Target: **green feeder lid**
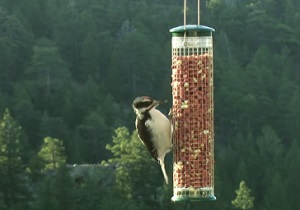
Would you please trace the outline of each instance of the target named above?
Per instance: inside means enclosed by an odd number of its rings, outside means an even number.
[[[172,34],[172,36],[181,37],[179,36],[184,36],[185,32],[186,34],[186,36],[211,36],[212,34],[215,30],[212,28],[206,26],[200,25],[185,25],[180,26],[173,28],[169,30]]]

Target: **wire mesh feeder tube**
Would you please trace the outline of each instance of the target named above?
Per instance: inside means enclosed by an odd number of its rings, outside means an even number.
[[[210,200],[215,200],[214,191],[214,131],[213,116],[214,112],[213,101],[213,46],[212,33],[215,29],[200,25],[186,25],[174,28],[169,31],[172,33],[172,85],[173,106],[172,110],[174,167],[173,165],[173,201],[182,201],[189,200],[193,201]]]

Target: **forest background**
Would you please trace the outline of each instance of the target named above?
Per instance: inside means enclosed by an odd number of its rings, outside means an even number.
[[[166,114],[171,105],[171,41],[170,28],[183,24],[183,1],[164,0],[0,0],[0,111],[2,115],[0,122],[0,210],[35,210],[162,209],[188,209],[184,204],[171,203],[172,185],[165,185],[158,165],[147,153],[134,132],[134,114],[131,107],[132,100],[139,95],[149,95],[153,98],[170,101],[159,108]],[[300,0],[209,0],[201,2],[201,24],[214,28],[215,139],[215,193],[218,201],[206,203],[191,203],[189,209],[211,209],[220,210],[243,209],[272,210],[299,210],[300,206],[298,195],[300,191],[300,37]],[[197,23],[196,0],[188,2],[188,23]],[[168,155],[167,161],[169,176],[172,170],[172,156]]]

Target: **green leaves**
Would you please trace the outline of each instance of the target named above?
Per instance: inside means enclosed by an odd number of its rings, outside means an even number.
[[[8,109],[6,109],[0,122],[0,178],[0,206],[3,205],[9,209],[11,209],[14,207],[24,208],[28,204],[28,200],[27,200],[29,196],[28,189],[26,185],[27,177],[25,173],[25,169],[24,164],[22,160],[22,151],[21,153],[23,143],[21,137],[21,128],[13,118],[10,113]]]
[[[75,205],[74,192],[76,188],[73,180],[70,174],[69,169],[64,166],[60,168],[55,170],[55,173],[48,173],[44,178],[43,182],[41,182],[36,194],[37,198],[32,205],[33,209],[54,210],[52,209],[63,210],[74,210]]]
[[[44,142],[42,146],[40,152],[39,150],[38,156],[42,159],[44,163],[44,168],[41,170],[45,171],[49,170],[58,169],[63,166],[64,166],[66,162],[66,158],[64,152],[64,147],[62,141],[58,139],[50,137],[46,137],[45,139],[44,137]]]
[[[159,187],[163,184],[163,178],[160,171],[160,166],[152,160],[152,157],[148,153],[145,147],[138,138],[136,130],[131,135],[126,127],[121,127],[115,130],[115,135],[113,138],[113,145],[107,145],[106,148],[113,153],[113,157],[102,164],[111,164],[116,166],[116,185],[122,196],[129,199],[134,199],[137,201],[138,197],[143,198],[137,202],[141,205],[146,205],[150,207],[154,205],[158,205],[163,188]]]
[[[21,131],[21,127],[17,125],[17,124],[11,116],[8,109],[6,109],[4,113],[3,118],[0,122],[0,163],[1,165],[6,167],[17,166],[17,167],[21,165],[21,146],[20,141]]]
[[[52,41],[45,39],[41,39],[36,46],[33,47],[33,53],[31,65],[26,72],[28,79],[37,79],[38,87],[46,86],[44,93],[48,94],[52,91],[57,89],[64,85],[70,78],[70,73],[66,67],[65,63],[60,56],[58,49]]]
[[[30,57],[32,43],[33,41],[33,37],[30,31],[27,30],[21,20],[14,14],[9,15],[0,9],[0,25],[0,70],[1,68],[0,77],[1,82],[0,86],[1,90],[5,93],[11,93],[14,88],[14,81],[18,80],[24,69],[27,62]]]
[[[108,73],[108,78],[110,82],[107,86],[108,86],[112,94],[130,104],[128,98],[133,98],[137,95],[153,92],[150,90],[155,86],[159,86],[159,82],[161,82],[161,77],[156,75],[163,74],[165,73],[160,70],[159,66],[161,64],[161,56],[157,53],[160,49],[158,45],[154,42],[142,31],[134,29],[130,22],[124,22],[125,25],[130,24],[124,28],[130,28],[128,29],[120,29],[120,38],[114,47],[112,52],[110,70]]]
[[[37,209],[140,209],[161,209],[169,204],[170,196],[162,189],[163,181],[159,166],[151,157],[133,130],[134,124],[134,114],[131,108],[131,102],[137,95],[148,94],[155,98],[171,100],[170,81],[171,38],[168,29],[182,24],[182,2],[171,0],[84,0],[22,0],[0,1],[0,112],[5,114],[0,122],[0,210],[25,209],[26,199],[34,203],[36,198],[41,202],[33,207]],[[299,0],[235,1],[231,0],[210,0],[201,5],[201,23],[215,28],[214,39],[214,81],[216,172],[216,193],[219,201],[213,204],[215,209],[229,210],[233,208],[230,202],[234,197],[235,185],[242,180],[247,180],[257,209],[300,209],[298,197],[300,169],[299,165],[300,107],[299,41],[300,29]],[[73,186],[73,180],[68,173],[57,170],[67,163],[98,163],[105,159],[107,167],[100,168],[86,183]],[[188,24],[194,24],[197,12],[191,1],[188,13]],[[28,186],[34,194],[32,199],[26,198]],[[211,204],[203,204],[200,208],[211,209]],[[182,209],[179,205],[166,208]],[[169,109],[171,104],[167,104],[163,109]],[[64,193],[68,202],[63,203]],[[7,106],[12,111],[3,111]],[[27,178],[26,167],[31,179]],[[69,201],[74,201],[76,197],[74,207]],[[105,177],[110,177],[109,182],[105,181]],[[170,195],[172,186],[168,186]]]
[[[238,190],[236,190],[236,197],[232,202],[233,205],[237,208],[239,208],[243,210],[248,210],[253,208],[253,205],[254,197],[252,197],[250,193],[251,191],[246,184],[245,181],[241,181]]]

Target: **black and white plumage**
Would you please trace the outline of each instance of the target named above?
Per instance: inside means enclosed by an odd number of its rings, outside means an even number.
[[[171,132],[171,124],[168,118],[158,110],[156,108],[160,102],[155,100],[148,96],[142,96],[136,98],[133,102],[132,106],[136,114],[136,119],[135,123],[139,138],[144,144],[151,155],[161,165],[161,169],[165,179],[166,183],[168,183],[168,178],[165,167],[164,160],[166,154],[171,151],[172,147]]]

